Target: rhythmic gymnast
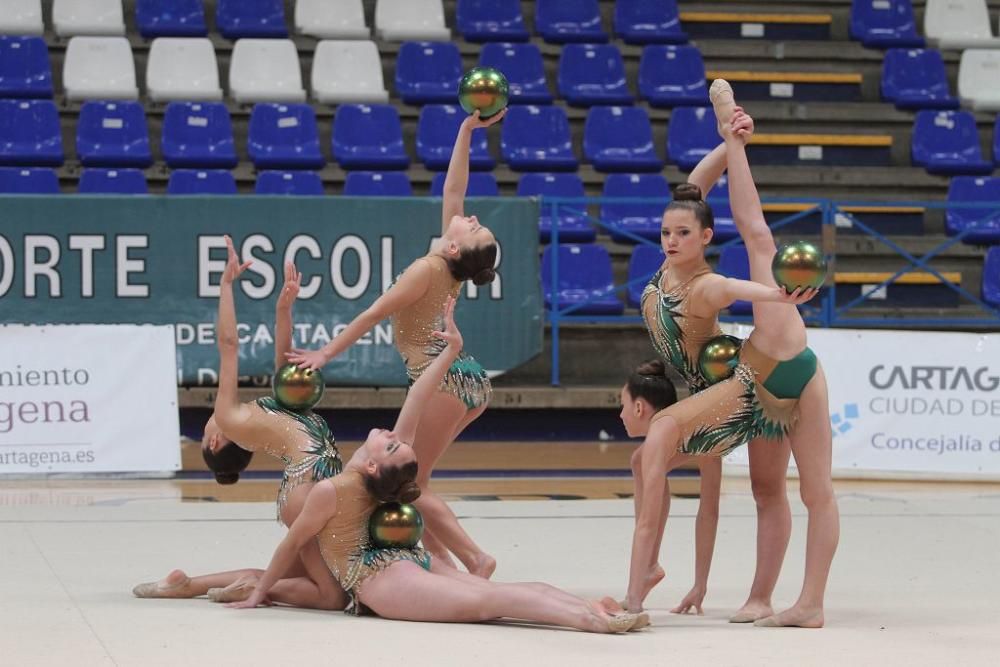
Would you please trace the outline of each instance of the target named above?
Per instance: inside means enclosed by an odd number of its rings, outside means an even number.
[[[221,279],[217,331],[220,360],[219,385],[212,419],[218,432],[207,436],[205,446],[210,448],[237,447],[251,451],[263,451],[283,461],[285,465],[277,502],[279,520],[289,527],[301,511],[310,488],[317,482],[340,473],[343,465],[326,420],[310,410],[295,412],[282,407],[272,396],[243,404],[238,400],[238,336],[232,284],[251,263],[240,263],[231,240],[227,235],[228,261]],[[318,609],[343,609],[347,601],[344,591],[330,576],[314,541],[304,545],[285,573],[289,580],[271,593],[275,601]],[[246,569],[189,578],[182,570],[175,570],[162,580],[138,585],[132,591],[138,597],[188,598],[208,594],[216,601],[223,601],[252,585],[263,570]],[[292,327],[291,311],[300,285],[301,276],[290,262],[285,268],[285,281],[276,312],[276,361],[282,364],[282,356],[290,347]]]
[[[753,282],[724,278],[712,273],[704,259],[704,249],[711,239],[712,216],[696,185],[680,185],[664,216],[662,239],[668,260],[644,291],[642,310],[657,350],[692,386],[699,383],[696,360],[702,344],[718,333],[717,312],[739,299],[754,302],[756,329],[741,351],[741,362],[730,379],[704,389],[657,414],[651,421],[640,459],[642,498],[633,544],[627,602],[629,610],[640,610],[656,560],[655,546],[663,507],[663,473],[681,455],[720,456],[753,438],[781,439],[790,432],[793,452],[805,429],[814,434],[817,423],[812,419],[797,423],[800,412],[814,414],[813,403],[825,403],[825,385],[813,354],[805,345],[805,328],[795,306],[815,296],[815,289],[787,294],[770,277],[770,257],[766,263],[766,282],[756,270]],[[744,144],[753,125],[744,114],[737,112],[730,93],[719,127],[726,141],[731,207],[742,231],[747,219],[757,218],[767,230],[746,159]],[[762,625],[778,624],[822,625],[821,592],[818,613],[812,609],[807,617],[770,617],[757,622]],[[829,457],[825,475],[829,482]]]
[[[434,357],[412,386],[392,430],[372,428],[364,444],[353,454],[341,475],[314,485],[303,509],[276,550],[268,568],[246,600],[228,605],[237,608],[253,608],[267,601],[280,578],[305,546],[317,540],[330,571],[353,601],[349,608],[355,615],[369,610],[387,619],[435,622],[479,622],[508,618],[602,633],[623,632],[648,625],[647,614],[611,613],[601,603],[582,599],[543,583],[496,583],[441,565],[421,548],[380,548],[370,543],[368,518],[380,502],[412,502],[420,496],[417,455],[409,443],[417,435],[428,406],[439,392],[442,381],[462,352],[462,337],[453,320],[454,298],[448,296],[443,314],[443,330],[430,333],[441,342]]]
[[[471,280],[478,286],[494,281],[498,247],[492,232],[480,224],[476,217],[464,215],[464,199],[468,183],[470,142],[473,130],[492,126],[503,118],[505,111],[481,121],[477,111],[462,123],[453,150],[443,191],[442,235],[429,254],[413,262],[390,288],[320,351],[293,350],[287,358],[301,367],[319,369],[340,354],[384,318],[391,317],[396,346],[404,361],[411,384],[415,383],[442,351],[443,344],[431,334],[440,327],[440,315],[447,298],[457,298],[464,281]],[[427,488],[431,473],[441,455],[466,427],[484,412],[492,392],[490,380],[480,364],[463,351],[448,370],[438,390],[429,401],[413,441],[419,464],[418,484],[423,492],[416,504],[425,519],[424,544],[443,563],[453,566],[448,552],[454,553],[471,573],[488,579],[497,565],[464,531],[447,505]]]

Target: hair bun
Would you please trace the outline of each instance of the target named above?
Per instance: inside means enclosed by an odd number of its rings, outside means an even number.
[[[401,486],[398,492],[398,502],[403,503],[412,503],[420,497],[421,491],[418,484],[414,481],[410,481]]]
[[[237,473],[216,473],[215,478],[216,482],[221,485],[231,485],[236,483],[239,479],[240,475]]]
[[[701,201],[703,197],[700,187],[691,183],[681,183],[674,189],[673,196],[674,200],[681,201]]]
[[[637,367],[635,372],[639,375],[643,376],[664,377],[666,376],[666,367],[663,361],[659,359],[650,359],[650,360],[643,362]]]
[[[496,276],[495,270],[491,268],[486,268],[481,270],[473,276],[472,280],[475,285],[480,286],[493,282]]]

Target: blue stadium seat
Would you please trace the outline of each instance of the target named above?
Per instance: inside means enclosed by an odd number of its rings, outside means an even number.
[[[386,172],[358,171],[348,173],[346,177],[343,194],[350,196],[397,196],[404,197],[412,195],[412,188],[409,180],[405,172]]]
[[[564,171],[577,169],[577,160],[573,153],[569,123],[565,112],[561,107],[547,106],[511,106],[502,124],[501,137],[501,151],[503,158],[515,171]]]
[[[14,100],[0,99],[0,165],[49,166],[60,166],[64,159],[59,116],[57,108],[51,100]]]
[[[550,203],[546,203],[545,197],[584,198],[585,194],[584,184],[576,173],[529,173],[521,176],[516,195],[525,197],[542,196],[539,225],[540,239],[544,244],[550,242],[554,225],[558,225],[559,243],[584,243],[593,241],[596,237],[595,228],[588,222],[585,204],[561,204],[557,209]]]
[[[584,129],[584,153],[587,160],[599,171],[658,171],[664,164],[655,151],[651,124],[645,109],[637,107],[592,107],[588,113]]]
[[[994,128],[993,153],[993,157],[995,164],[1000,165],[1000,115],[998,115]]]
[[[641,97],[647,100],[653,107],[695,106],[709,104],[705,69],[701,54],[697,47],[684,45],[673,45],[659,46],[653,45],[644,47],[640,61],[639,72],[639,90]]]
[[[428,169],[435,170],[447,169],[459,128],[467,115],[458,105],[427,105],[421,109],[417,128],[416,147],[418,157]],[[488,149],[487,134],[485,130],[479,129],[473,131],[469,161],[471,169],[493,169],[495,162]]]
[[[631,285],[627,288],[628,306],[639,308],[642,293],[653,274],[657,272],[665,261],[666,257],[662,247],[642,244],[634,247],[629,263],[628,272],[628,283],[638,279],[642,280]]]
[[[701,159],[722,142],[717,129],[717,123],[712,107],[682,107],[672,111],[668,130],[667,151],[669,158],[683,170],[687,171],[693,169]]]
[[[706,200],[715,199],[720,201],[708,202],[713,212],[714,230],[712,242],[718,244],[723,243],[740,235],[735,225],[729,200],[728,183],[727,178],[724,174],[712,188],[707,195],[703,195]]]
[[[982,298],[986,302],[995,307],[1000,308],[1000,246],[990,248],[986,255],[983,271]]]
[[[937,50],[925,49],[889,49],[884,56],[881,84],[881,95],[884,100],[894,103],[898,109],[932,109],[936,108],[951,109],[958,108],[959,100],[950,94],[947,75],[941,54]]]
[[[282,38],[288,35],[284,9],[284,0],[216,0],[216,27],[226,39],[234,40],[242,38]]]
[[[570,105],[583,106],[602,104],[632,104],[633,98],[627,86],[623,59],[617,47],[613,45],[601,44],[570,44],[562,47],[558,72],[558,89],[561,95]]]
[[[504,72],[509,84],[509,98],[511,104],[549,104],[554,99],[548,89],[541,52],[535,44],[490,43],[484,45],[480,53],[479,66],[492,67]]]
[[[0,36],[0,98],[51,98],[53,94],[52,75],[47,46],[43,38],[31,36]]]
[[[945,221],[946,232],[950,235],[956,235],[973,226],[980,227],[963,238],[963,242],[971,244],[993,244],[1000,243],[1000,206],[987,205],[982,208],[955,208],[947,210]],[[951,179],[947,197],[948,203],[1000,202],[1000,178],[958,176]]]
[[[602,27],[598,0],[574,0],[570,2],[563,0],[535,0],[535,30],[547,42],[555,43],[578,42],[607,42],[609,37]]]
[[[553,310],[552,277],[552,254],[558,252],[558,283],[556,287],[555,305],[560,310],[590,300],[569,315],[617,315],[623,312],[624,306],[612,290],[614,285],[611,259],[606,249],[598,244],[561,244],[547,246],[543,252],[541,272],[542,291],[547,309]]]
[[[395,83],[397,92],[406,104],[415,104],[455,102],[459,82],[462,76],[462,64],[458,46],[448,42],[407,42],[401,45],[396,61]]]
[[[750,271],[748,254],[745,245],[734,245],[725,247],[721,251],[717,268],[717,272],[727,277],[750,281]],[[752,314],[752,303],[740,300],[730,305],[729,312],[733,315],[745,315]]]
[[[681,28],[676,0],[616,0],[614,17],[615,33],[629,44],[664,43],[685,43],[688,38]]]
[[[147,39],[166,36],[181,37],[205,36],[208,32],[204,14],[203,0],[136,0],[135,17],[141,36]]]
[[[82,194],[117,194],[134,195],[149,194],[145,175],[141,169],[133,168],[112,169],[96,168],[83,169],[78,182],[78,192]]]
[[[167,165],[173,168],[191,167],[214,168],[232,168],[238,163],[229,113],[224,103],[192,102],[172,102],[165,108],[161,137],[161,149]]]
[[[48,168],[0,167],[0,193],[5,194],[58,194],[60,190],[58,177],[54,169]]]
[[[529,37],[523,18],[520,0],[458,0],[456,8],[456,21],[457,29],[469,42],[508,41],[526,41]]]
[[[250,118],[248,134],[248,151],[250,158],[258,169],[320,169],[326,162],[321,152],[315,114],[311,106],[304,104],[259,103],[254,106]]]
[[[208,170],[181,169],[171,171],[168,182],[167,193],[173,195],[234,195],[238,192],[236,182],[231,172],[222,169]]]
[[[85,102],[81,108],[77,126],[76,147],[78,157],[85,166],[117,166],[146,167],[153,163],[146,119],[142,104],[138,102],[124,101],[103,102]]]
[[[850,38],[860,41],[865,47],[874,48],[901,47],[922,47],[925,42],[917,33],[916,25],[910,0],[852,0],[849,25]]]
[[[631,204],[607,202],[601,205],[600,216],[603,222],[610,226],[612,240],[625,243],[636,243],[634,239],[625,236],[622,232],[627,232],[648,240],[658,240],[660,236],[661,222],[664,209],[670,197],[670,189],[666,180],[660,173],[655,174],[611,174],[606,178],[602,195],[609,198],[634,197],[662,199],[659,201]]]
[[[270,170],[259,172],[254,193],[264,195],[285,195],[318,196],[324,194],[323,184],[319,174],[315,172],[305,171],[277,171]]]
[[[404,149],[400,119],[395,107],[386,104],[376,105],[346,104],[337,108],[333,126],[332,148],[335,159],[345,169],[405,169],[409,164],[409,158]]]
[[[486,172],[471,172],[469,177],[466,194],[467,197],[494,197],[499,196],[499,188],[496,180],[492,173]],[[438,172],[433,177],[431,183],[430,196],[442,196],[446,173],[442,172]]]
[[[993,164],[983,159],[975,118],[972,113],[965,111],[947,111],[926,110],[917,112],[912,134],[911,157],[913,165],[924,167],[929,173],[950,175],[954,174],[983,175],[993,172]]]

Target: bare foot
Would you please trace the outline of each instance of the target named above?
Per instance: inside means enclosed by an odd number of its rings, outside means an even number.
[[[647,575],[642,598],[644,601],[654,587],[660,583],[665,578],[665,572],[659,564],[656,564]]]
[[[188,598],[193,597],[190,593],[188,587],[191,579],[180,569],[172,571],[163,579],[159,581],[139,584],[132,589],[133,595],[140,598]]]
[[[239,578],[229,585],[224,588],[212,588],[207,591],[208,598],[214,602],[226,603],[233,602],[241,602],[249,598],[253,592],[259,580],[259,576],[251,574]]]
[[[714,108],[715,114],[718,122],[720,126],[729,125],[736,107],[733,90],[730,84],[725,79],[715,79],[712,84],[709,91],[709,96]]]
[[[824,625],[824,615],[822,609],[805,609],[793,607],[785,611],[758,620],[753,624],[758,627],[789,627],[812,628],[822,628]]]
[[[774,611],[770,604],[754,601],[747,601],[740,609],[729,618],[729,623],[750,623],[773,615]]]
[[[496,568],[496,560],[492,557],[485,553],[480,553],[476,558],[472,567],[469,567],[469,573],[487,580],[491,578]]]

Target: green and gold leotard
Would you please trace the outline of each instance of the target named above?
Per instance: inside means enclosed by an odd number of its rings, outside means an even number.
[[[431,280],[427,293],[416,302],[395,313],[391,318],[396,346],[405,363],[411,386],[446,347],[446,343],[432,335],[432,331],[444,329],[442,314],[448,297],[458,298],[462,283],[453,278],[444,259],[436,255],[428,255],[416,261],[427,263],[431,269]],[[469,410],[487,404],[492,393],[492,387],[488,376],[482,367],[474,358],[463,351],[447,371],[440,389],[462,400]]]
[[[431,558],[429,553],[419,546],[411,548],[378,548],[371,543],[368,526],[369,517],[379,503],[366,490],[363,477],[359,472],[352,471],[342,474],[330,481],[336,487],[336,512],[317,536],[321,553],[332,574],[351,599],[348,610],[356,615],[361,613],[361,606],[358,601],[358,591],[365,580],[398,561],[412,561],[429,570]]]

